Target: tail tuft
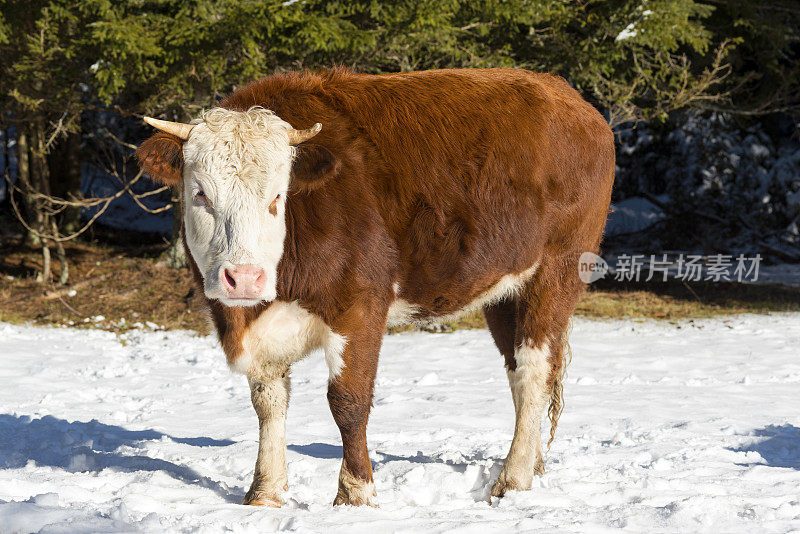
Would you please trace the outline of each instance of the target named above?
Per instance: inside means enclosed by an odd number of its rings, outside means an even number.
[[[551,391],[551,395],[548,410],[548,416],[550,423],[550,437],[547,444],[548,453],[555,436],[555,433],[558,425],[558,421],[564,409],[563,382],[566,377],[568,367],[572,359],[572,352],[569,343],[569,339],[572,329],[572,320],[570,320],[568,325],[562,334],[561,342],[562,348],[560,361],[556,362],[556,376]]]

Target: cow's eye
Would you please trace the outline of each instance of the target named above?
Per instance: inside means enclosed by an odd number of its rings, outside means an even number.
[[[203,204],[204,205],[209,206],[210,204],[208,197],[202,189],[199,189],[195,194],[195,199],[199,204]]]

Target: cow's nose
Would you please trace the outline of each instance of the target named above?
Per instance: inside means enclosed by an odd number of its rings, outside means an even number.
[[[259,298],[264,288],[265,284],[266,275],[263,269],[250,264],[242,264],[223,268],[220,273],[221,284],[227,294],[228,298],[239,298],[250,299]]]

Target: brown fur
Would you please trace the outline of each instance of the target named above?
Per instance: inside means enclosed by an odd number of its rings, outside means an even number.
[[[180,183],[183,164],[182,141],[177,137],[170,134],[159,132],[143,142],[136,152],[136,157],[142,169],[154,179],[164,184],[175,185]]]
[[[363,480],[372,480],[365,433],[382,334],[395,283],[399,284],[399,297],[417,306],[420,318],[452,313],[466,306],[508,274],[517,274],[538,263],[539,268],[517,296],[485,307],[487,322],[510,371],[515,369],[514,350],[526,338],[538,343],[551,339],[550,414],[553,432],[562,406],[561,381],[565,367],[563,344],[567,324],[584,285],[577,279],[579,253],[598,249],[608,209],[614,172],[614,138],[604,118],[560,77],[512,69],[428,71],[404,74],[365,75],[339,69],[318,73],[293,73],[269,76],[238,91],[221,102],[222,107],[242,111],[256,105],[270,109],[297,129],[321,122],[324,128],[316,137],[298,147],[287,204],[287,238],[278,270],[278,300],[296,301],[347,338],[344,373],[330,383],[328,399],[344,443],[344,462],[350,472]],[[241,338],[247,327],[269,304],[248,308],[228,308],[216,301],[207,302],[228,360],[234,362],[241,351]],[[180,183],[180,163],[173,136],[157,134],[143,144],[137,154],[145,170],[164,183]],[[194,279],[202,285],[201,275],[192,261]]]

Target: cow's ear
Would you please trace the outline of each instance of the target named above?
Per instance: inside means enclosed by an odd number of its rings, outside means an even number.
[[[181,180],[184,161],[182,149],[183,141],[174,135],[163,133],[156,133],[141,144],[136,151],[136,157],[142,169],[156,181],[168,185],[178,185]]]
[[[304,190],[309,191],[319,187],[327,181],[333,178],[340,172],[341,162],[331,151],[320,145],[302,143],[297,146],[291,173],[291,187],[296,190]]]

